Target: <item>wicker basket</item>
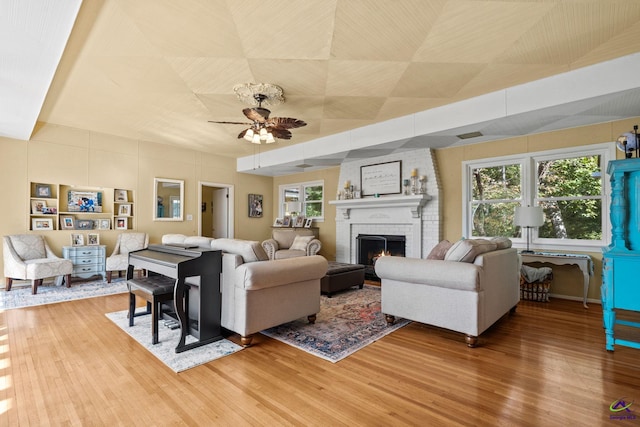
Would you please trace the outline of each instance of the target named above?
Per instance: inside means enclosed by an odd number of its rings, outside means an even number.
[[[530,283],[526,282],[522,275],[520,278],[520,296],[522,300],[526,300],[542,302],[549,302],[549,290],[552,279],[552,277],[547,278],[543,281],[541,281]]]

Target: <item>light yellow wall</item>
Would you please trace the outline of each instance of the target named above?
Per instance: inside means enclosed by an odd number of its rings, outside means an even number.
[[[462,237],[462,162],[526,152],[532,152],[615,141],[619,135],[632,129],[634,124],[638,124],[639,118],[632,119],[539,134],[526,137],[520,137],[485,143],[435,150],[436,158],[441,177],[444,211],[443,238],[454,242]],[[576,266],[563,267],[550,265],[554,270],[554,279],[551,290],[552,293],[582,297],[582,276]],[[594,276],[591,278],[588,297],[599,300],[600,296],[602,261],[601,252],[585,252],[592,256],[594,263]],[[618,151],[618,159],[624,155]]]
[[[340,168],[336,167],[328,169],[279,177],[274,177],[272,193],[274,198],[268,207],[265,200],[265,215],[270,214],[270,220],[272,225],[279,212],[278,205],[278,189],[280,185],[294,183],[313,181],[320,180],[324,180],[325,199],[324,202],[324,222],[314,222],[313,226],[319,228],[319,234],[322,244],[322,248],[320,254],[329,260],[335,260],[336,252],[336,224],[335,219],[336,211],[335,206],[328,203],[329,200],[334,200],[337,188]]]
[[[278,213],[278,185],[296,182],[325,180],[325,222],[313,224],[319,227],[323,246],[321,254],[330,260],[335,260],[335,206],[327,204],[338,187],[339,167],[273,178],[235,172],[235,162],[224,157],[147,142],[143,142],[59,126],[39,125],[30,142],[0,138],[0,198],[3,202],[0,218],[0,231],[1,235],[25,232],[28,228],[29,196],[29,181],[132,189],[135,193],[135,212],[138,229],[150,233],[152,242],[158,242],[164,233],[197,234],[197,201],[198,181],[233,184],[235,188],[235,238],[263,240],[269,237],[272,224]],[[472,145],[435,150],[435,154],[442,186],[443,220],[443,238],[456,241],[462,234],[462,161],[613,141],[622,133],[630,131],[640,118]],[[185,214],[193,214],[194,221],[158,223],[152,221],[153,180],[155,176],[185,180]],[[554,267],[553,293],[582,297],[581,276],[575,267]],[[591,252],[595,265],[595,276],[591,279],[589,298],[598,299],[601,280],[601,252]],[[264,218],[248,218],[248,194],[262,194],[264,198]],[[61,247],[69,243],[69,230],[45,233],[56,252],[61,254]],[[102,241],[111,251],[118,231],[100,232]]]
[[[29,182],[36,182],[94,187],[122,188],[134,191],[134,212],[137,230],[149,233],[151,243],[159,243],[162,235],[168,233],[197,234],[199,213],[198,194],[200,181],[234,185],[235,191],[235,237],[252,240],[265,240],[269,235],[272,222],[268,215],[261,219],[247,218],[247,193],[252,192],[263,194],[266,199],[272,199],[272,178],[236,173],[236,160],[200,152],[144,141],[140,141],[61,126],[39,124],[29,142],[0,137],[0,197],[3,207],[0,211],[0,235],[25,233],[29,228]],[[188,213],[194,218],[190,221],[174,222],[156,222],[151,219],[155,204],[153,200],[153,182],[155,177],[185,180],[185,220]],[[70,230],[59,230],[51,232],[43,232],[48,242],[57,254],[62,255],[62,246],[70,244]],[[107,254],[113,250],[118,230],[100,231],[100,244],[107,244]]]

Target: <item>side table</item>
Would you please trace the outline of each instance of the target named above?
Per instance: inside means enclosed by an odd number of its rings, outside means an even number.
[[[92,245],[90,246],[63,246],[63,257],[73,262],[73,268],[72,277],[88,278],[94,275],[100,274],[106,281],[105,261],[106,253],[106,245]]]
[[[524,253],[520,253],[523,263],[535,262],[548,263],[556,265],[577,265],[583,273],[584,287],[583,306],[588,309],[587,298],[590,276],[593,276],[593,262],[590,256],[585,254],[562,253],[544,252]]]

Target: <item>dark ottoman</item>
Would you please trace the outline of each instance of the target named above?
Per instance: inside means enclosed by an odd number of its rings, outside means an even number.
[[[327,274],[321,279],[321,292],[326,293],[328,297],[331,297],[333,293],[350,288],[358,285],[361,290],[363,288],[365,273],[365,269],[364,265],[356,264],[352,264],[329,261]]]

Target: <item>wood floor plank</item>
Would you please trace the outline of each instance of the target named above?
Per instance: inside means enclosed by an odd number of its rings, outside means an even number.
[[[594,304],[586,311],[579,302],[553,299],[550,303],[521,302],[515,314],[505,316],[480,338],[480,347],[468,349],[461,334],[413,322],[341,361],[334,364],[259,334],[253,347],[176,375],[105,317],[105,313],[126,309],[127,296],[117,295],[0,312],[1,399],[0,425],[24,426],[35,425],[278,425],[331,426],[350,425],[606,425],[611,422],[609,404],[619,398],[640,401],[640,350],[617,346],[614,352],[606,352],[601,308]],[[640,417],[640,407],[634,407]]]

